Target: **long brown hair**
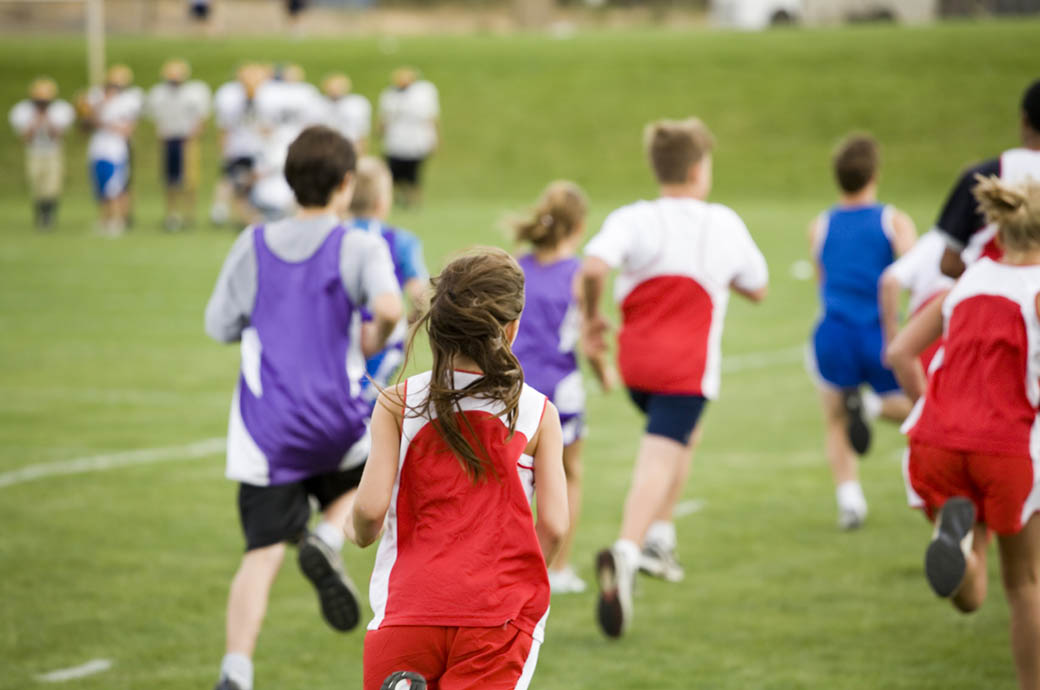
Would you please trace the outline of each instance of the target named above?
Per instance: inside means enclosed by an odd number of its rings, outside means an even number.
[[[474,481],[484,478],[490,465],[488,451],[477,437],[467,416],[462,413],[461,401],[466,398],[477,398],[502,402],[504,409],[502,413],[511,435],[515,430],[523,381],[522,368],[512,351],[505,332],[506,325],[519,319],[524,305],[524,274],[513,257],[503,250],[495,248],[477,248],[455,259],[432,281],[432,296],[429,307],[413,329],[408,345],[409,355],[419,330],[424,328],[428,335],[433,360],[432,373],[426,399],[411,412],[431,419],[434,427]],[[455,388],[455,361],[458,356],[469,357],[480,367],[484,375],[462,388]],[[479,447],[475,449],[469,439],[475,440]]]
[[[588,208],[587,198],[579,186],[572,182],[564,180],[559,180],[552,183],[545,189],[531,215],[513,224],[516,242],[529,243],[537,249],[553,249],[583,226]]]

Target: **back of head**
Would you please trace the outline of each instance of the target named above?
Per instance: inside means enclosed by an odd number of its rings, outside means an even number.
[[[58,96],[58,87],[56,82],[52,79],[48,77],[41,77],[34,80],[31,84],[29,90],[29,95],[31,100],[42,103],[52,101]]]
[[[340,73],[335,73],[327,76],[322,83],[322,89],[324,94],[330,98],[335,99],[339,99],[350,93],[352,89],[352,83],[350,79],[346,74]]]
[[[245,89],[248,97],[252,98],[261,85],[271,77],[271,71],[268,66],[258,63],[247,63],[239,68],[237,75],[239,81]]]
[[[134,75],[130,67],[124,64],[115,64],[110,67],[106,76],[106,85],[118,88],[125,88],[129,86],[133,83]]]
[[[365,156],[358,161],[355,187],[350,206],[350,212],[354,215],[360,217],[370,217],[374,215],[384,206],[389,206],[392,194],[392,179],[390,171],[382,159],[371,156]]]
[[[875,179],[880,165],[880,150],[877,141],[870,134],[858,133],[849,136],[840,143],[833,156],[833,165],[836,182],[843,192],[852,194],[860,191]]]
[[[574,182],[559,180],[550,184],[543,193],[531,216],[514,224],[516,242],[528,243],[537,249],[553,249],[583,227],[588,207],[588,203],[584,193]]]
[[[1040,135],[1040,78],[1031,84],[1026,90],[1023,95],[1021,107],[1024,115],[1030,126],[1033,131]]]
[[[713,136],[706,126],[699,118],[692,117],[684,120],[661,120],[648,124],[644,131],[644,144],[652,168],[659,184],[683,184],[687,181],[690,168],[697,164],[714,149],[715,141]]]
[[[394,70],[391,76],[391,80],[394,86],[400,89],[406,88],[418,79],[418,72],[413,68],[405,66],[406,67],[400,67]]]
[[[997,176],[986,177],[976,174],[977,185],[973,188],[973,192],[987,221],[997,225],[1000,241],[1006,251],[1026,251],[1040,249],[1040,183],[1031,179],[1024,183],[1012,184],[1003,181]]]
[[[185,60],[179,59],[171,59],[164,63],[161,70],[161,75],[164,80],[175,83],[183,83],[189,79],[191,72],[190,66]]]
[[[307,127],[290,145],[284,167],[284,175],[300,206],[314,208],[327,206],[337,188],[343,183],[346,176],[354,171],[356,166],[356,154],[352,143],[330,127],[320,126]]]
[[[460,402],[467,397],[499,401],[505,408],[503,414],[510,432],[515,430],[518,406],[523,384],[523,374],[520,364],[512,352],[506,331],[507,324],[520,318],[524,304],[524,274],[512,256],[499,248],[479,248],[456,258],[431,282],[433,291],[429,308],[413,331],[412,342],[420,327],[425,327],[433,356],[432,376],[428,396],[418,412],[434,419],[433,424],[472,478],[479,479],[485,476],[488,468],[488,453],[485,447],[474,448],[469,439],[477,440],[465,415],[461,415]],[[463,389],[456,388],[454,381],[455,362],[458,356],[469,357],[483,370],[483,376]]]

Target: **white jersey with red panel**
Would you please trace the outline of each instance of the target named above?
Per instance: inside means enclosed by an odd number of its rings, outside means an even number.
[[[1006,151],[1000,156],[1000,180],[1013,184],[1019,184],[1031,180],[1040,182],[1040,150],[1019,148]],[[998,260],[1002,254],[996,243],[997,226],[993,224],[989,224],[972,234],[961,254],[964,264],[969,265],[985,256]]]
[[[537,538],[530,504],[534,485],[534,459],[523,452],[540,425],[548,400],[525,383],[520,398],[515,432],[511,436],[503,417],[504,405],[496,400],[465,398],[460,405],[475,435],[487,452],[488,476],[474,481],[438,433],[430,418],[417,412],[427,397],[431,372],[409,378],[404,385],[405,404],[398,470],[370,584],[370,600],[375,615],[368,627],[371,631],[387,626],[414,625],[456,627],[498,627],[509,621],[541,642],[549,607],[549,586],[545,562]],[[479,374],[455,371],[454,387],[461,388],[480,378]]]
[[[615,283],[615,296],[621,307],[622,317],[618,354],[621,375],[628,387],[648,392],[696,395],[715,399],[720,387],[722,329],[731,285],[752,292],[768,285],[767,263],[740,217],[726,206],[693,199],[664,197],[651,201],[640,201],[611,212],[599,233],[586,245],[585,254],[599,258],[621,271]]]

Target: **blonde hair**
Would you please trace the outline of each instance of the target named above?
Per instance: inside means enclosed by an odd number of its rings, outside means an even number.
[[[530,244],[538,249],[552,249],[581,228],[584,222],[588,207],[587,198],[579,186],[572,182],[563,180],[553,182],[545,189],[531,215],[524,219],[514,223],[515,238],[517,242]]]
[[[686,182],[689,169],[700,161],[714,149],[715,140],[709,129],[699,118],[693,117],[683,120],[658,120],[647,125],[644,131],[644,145],[652,168],[659,183],[664,184],[681,184]]]
[[[995,176],[985,177],[976,173],[977,184],[972,190],[987,221],[997,225],[1001,242],[1006,249],[1022,251],[1040,248],[1040,183],[1031,179],[1023,183],[1015,184],[1008,183]]]
[[[357,216],[366,216],[372,214],[381,203],[389,202],[392,194],[392,178],[388,167],[381,159],[371,156],[367,156],[360,159],[356,172],[356,182],[353,196],[350,205],[350,212]]]

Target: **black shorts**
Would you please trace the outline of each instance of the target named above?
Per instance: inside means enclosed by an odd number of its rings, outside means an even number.
[[[306,0],[287,0],[287,9],[290,15],[295,15],[299,13],[304,9],[305,9],[307,4]]]
[[[163,169],[164,181],[168,187],[179,187],[183,185],[185,173],[185,139],[165,139],[163,143]]]
[[[244,197],[247,196],[253,185],[253,180],[255,161],[253,157],[249,156],[240,156],[232,158],[225,159],[222,166],[222,173],[231,183],[236,195]]]
[[[673,440],[685,446],[689,443],[691,436],[699,421],[707,401],[705,397],[698,395],[653,393],[633,389],[629,389],[629,396],[635,404],[647,417],[646,433],[665,437]]]
[[[311,477],[300,482],[269,486],[259,486],[242,483],[239,488],[238,501],[240,519],[246,540],[246,552],[284,542],[296,542],[305,534],[311,513],[310,497],[315,497],[321,510],[359,485],[364,465],[352,469]]]
[[[421,168],[424,159],[410,159],[387,156],[386,161],[391,173],[394,183],[403,182],[415,185],[419,184]]]
[[[196,19],[201,21],[207,19],[210,13],[210,7],[209,0],[194,0],[190,7],[190,14]]]

